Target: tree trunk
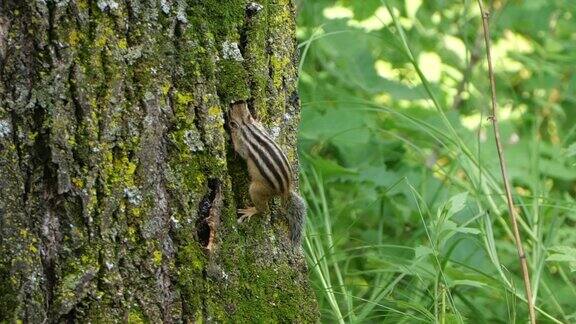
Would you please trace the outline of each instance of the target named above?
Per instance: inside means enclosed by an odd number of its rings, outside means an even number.
[[[264,0],[259,3],[236,0],[0,0],[0,321],[49,322],[73,321],[114,322],[266,322],[275,321],[307,322],[317,320],[317,306],[306,276],[306,267],[301,252],[292,251],[283,212],[272,207],[273,223],[266,217],[257,217],[245,224],[237,225],[235,209],[250,203],[247,194],[248,179],[244,161],[233,152],[225,124],[229,103],[248,99],[254,113],[270,129],[296,166],[296,134],[299,117],[294,9],[291,0]]]

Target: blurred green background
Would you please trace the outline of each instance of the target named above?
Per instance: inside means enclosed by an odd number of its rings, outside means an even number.
[[[512,237],[490,119],[490,92],[480,15],[477,1],[395,1],[361,0],[355,1],[299,0],[298,35],[301,55],[300,84],[302,123],[300,134],[301,186],[310,208],[304,247],[322,311],[323,322],[403,323],[424,322],[457,323],[502,323],[525,322],[528,318],[516,249]],[[485,6],[491,13],[490,25],[501,131],[531,275],[538,318],[541,323],[576,323],[576,0],[485,1]]]

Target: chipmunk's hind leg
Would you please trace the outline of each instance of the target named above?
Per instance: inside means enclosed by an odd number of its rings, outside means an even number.
[[[256,214],[266,212],[268,209],[268,201],[270,198],[270,189],[266,186],[260,182],[254,181],[250,184],[249,193],[252,201],[255,207],[250,207],[243,209],[238,209],[238,213],[242,216],[238,219],[238,223],[241,223],[245,221],[250,219],[250,217]]]

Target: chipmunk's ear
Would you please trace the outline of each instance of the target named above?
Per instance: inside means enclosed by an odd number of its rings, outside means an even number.
[[[253,119],[249,110],[246,102],[244,101],[239,101],[231,104],[230,112],[230,116],[231,120],[239,122],[249,122]]]

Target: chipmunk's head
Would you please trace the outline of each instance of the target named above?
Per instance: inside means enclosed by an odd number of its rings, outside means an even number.
[[[253,118],[249,110],[247,104],[243,101],[239,101],[241,102],[236,102],[232,104],[230,109],[229,116],[230,116],[229,123],[230,129],[233,130],[238,129],[244,126],[253,122]]]
[[[236,102],[231,105],[229,113],[229,126],[232,140],[235,150],[245,159],[247,158],[246,135],[248,132],[247,130],[248,126],[254,122],[254,120],[249,110],[247,104],[243,101],[239,101],[241,102]]]

